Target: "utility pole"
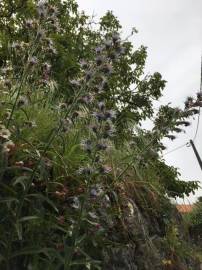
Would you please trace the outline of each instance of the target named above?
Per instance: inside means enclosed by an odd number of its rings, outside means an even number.
[[[190,139],[190,143],[193,149],[199,164],[199,165],[202,171],[202,161],[196,148],[193,141],[191,140]]]

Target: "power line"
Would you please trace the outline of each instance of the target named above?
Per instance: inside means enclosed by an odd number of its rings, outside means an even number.
[[[163,156],[164,156],[178,150],[179,149],[180,149],[187,145],[187,143],[185,143],[175,148],[170,151],[166,152]]]
[[[199,107],[199,114],[198,116],[196,129],[195,134],[193,138],[193,140],[194,142],[196,138],[198,133],[200,121],[201,109],[201,107]],[[178,150],[179,149],[183,148],[184,146],[188,146],[189,144],[189,142],[185,143],[175,148],[170,151],[166,152],[163,156],[164,156]],[[200,82],[200,89],[199,93],[201,93],[202,95],[202,55],[201,57],[201,67]]]
[[[196,129],[195,134],[193,140],[194,142],[196,138],[198,133],[200,121],[201,109],[201,107],[199,107],[199,115],[198,116]],[[202,93],[202,55],[201,57],[201,73],[200,88],[200,93]]]

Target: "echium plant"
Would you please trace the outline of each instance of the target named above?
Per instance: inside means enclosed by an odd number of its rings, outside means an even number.
[[[115,126],[116,116],[116,111],[108,103],[105,93],[110,91],[108,83],[109,78],[113,71],[113,63],[119,61],[124,51],[124,47],[122,46],[120,37],[118,33],[114,33],[110,36],[107,36],[101,45],[95,49],[95,59],[89,62],[82,60],[80,64],[83,70],[83,76],[81,80],[75,80],[71,81],[78,92],[82,89],[78,104],[79,107],[86,111],[84,122],[86,131],[84,132],[85,136],[81,141],[80,146],[87,156],[84,166],[80,167],[77,172],[86,187],[83,195],[79,197],[77,196],[72,198],[72,207],[79,211],[78,220],[74,220],[72,238],[73,247],[69,249],[65,266],[69,269],[71,264],[82,258],[82,249],[88,253],[89,258],[85,258],[89,265],[96,267],[96,257],[95,251],[88,246],[92,244],[100,248],[100,254],[98,258],[102,257],[102,251],[107,242],[107,234],[109,223],[113,221],[108,217],[108,221],[100,217],[100,212],[102,207],[110,207],[110,200],[107,194],[110,183],[107,175],[111,173],[112,168],[108,165],[109,160],[110,150],[113,146],[113,137],[116,132]],[[84,238],[80,243],[80,248],[76,243],[85,233],[92,234],[93,240],[89,234],[88,239]],[[76,121],[80,121],[78,113]],[[75,255],[76,250],[81,252]],[[102,237],[102,241],[100,244],[100,237]],[[89,259],[91,255],[91,261]],[[86,232],[84,232],[84,227]],[[98,267],[100,262],[98,262]],[[74,262],[75,257],[76,261]]]

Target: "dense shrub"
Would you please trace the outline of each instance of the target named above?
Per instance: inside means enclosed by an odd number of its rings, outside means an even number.
[[[197,112],[189,103],[184,110],[167,106],[162,106],[156,116],[153,107],[153,100],[158,100],[166,83],[158,72],[144,77],[144,68],[146,57],[146,47],[134,49],[128,38],[122,40],[120,32],[121,27],[116,17],[110,12],[103,17],[96,28],[92,27],[94,22],[83,13],[79,13],[77,5],[74,1],[17,1],[13,2],[4,0],[0,4],[1,9],[0,36],[0,61],[1,71],[0,92],[1,96],[0,107],[0,214],[1,218],[0,229],[0,264],[2,269],[102,269],[102,259],[104,251],[111,247],[127,244],[118,240],[114,235],[123,224],[122,215],[124,211],[120,203],[124,191],[120,192],[127,181],[132,181],[134,186],[143,185],[140,194],[140,205],[144,200],[144,193],[149,198],[157,196],[164,197],[166,194],[173,197],[187,195],[197,187],[197,182],[180,182],[176,170],[166,165],[159,155],[164,148],[160,140],[166,136],[173,139],[171,132],[181,132],[178,126],[190,124],[186,119]],[[147,131],[140,128],[141,121],[155,117],[153,130]]]

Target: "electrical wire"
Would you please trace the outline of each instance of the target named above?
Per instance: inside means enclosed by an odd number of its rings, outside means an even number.
[[[201,107],[199,107],[199,112],[198,116],[196,129],[193,139],[194,142],[198,134],[200,122],[201,111]],[[175,148],[170,151],[166,152],[163,156],[164,156],[171,153],[176,151],[184,147],[185,146],[189,146],[189,142],[188,142],[186,143],[185,143]],[[201,69],[200,84],[200,92],[202,95],[202,55],[201,57]]]
[[[200,121],[201,109],[201,107],[199,107],[199,115],[198,116],[196,129],[195,134],[193,140],[194,142],[196,138],[198,133]],[[202,56],[201,58],[201,75],[200,88],[200,92],[198,92],[202,94]]]
[[[178,150],[179,149],[183,148],[183,147],[188,145],[188,143],[185,143],[169,151],[162,155],[164,156]]]

